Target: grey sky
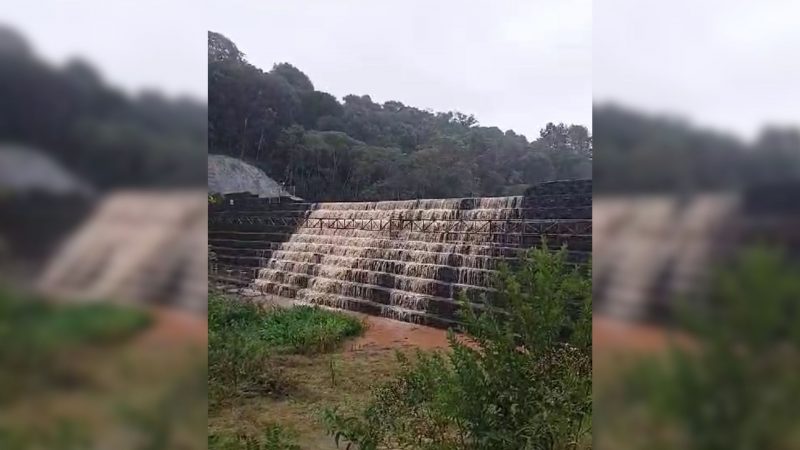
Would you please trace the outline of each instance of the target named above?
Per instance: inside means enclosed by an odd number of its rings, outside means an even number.
[[[98,68],[106,81],[129,91],[155,87],[170,95],[188,94],[199,99],[207,99],[207,63],[205,15],[198,3],[190,0],[170,0],[162,1],[148,0],[126,1],[84,0],[61,1],[57,0],[37,1],[15,0],[3,6],[2,23],[13,26],[28,39],[40,56],[57,64],[79,55]]]
[[[765,123],[800,124],[800,26],[800,2],[792,0],[737,1],[723,0],[674,0],[666,2],[631,0],[594,0],[594,95],[597,100],[614,100],[652,112],[668,112],[686,115],[696,123],[732,132],[747,138],[753,137]]]
[[[99,68],[107,81],[131,91],[154,86],[172,95],[187,94],[207,99],[206,30],[216,30],[232,38],[254,64],[268,71],[275,62],[288,61],[307,73],[318,88],[338,96],[369,93],[375,101],[398,100],[407,104],[438,111],[455,110],[475,114],[482,124],[517,131],[533,139],[548,121],[591,125],[591,0],[481,1],[313,1],[203,1],[181,0],[158,1],[54,0],[43,2],[18,2],[3,12],[4,20],[19,29],[45,58],[58,63],[78,54]]]
[[[376,101],[397,100],[409,105],[438,111],[455,110],[474,114],[483,125],[515,130],[533,139],[548,121],[591,125],[591,0],[483,1],[336,1],[247,1],[217,2],[209,6],[209,28],[230,37],[254,64],[268,71],[275,62],[290,62],[305,72],[319,89],[340,97],[349,94],[368,94]]]

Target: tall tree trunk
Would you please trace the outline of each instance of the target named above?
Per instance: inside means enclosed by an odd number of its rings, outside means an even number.
[[[264,137],[264,127],[261,128],[260,136],[257,149],[256,160],[257,162],[260,158],[260,155]]]
[[[246,117],[244,122],[244,126],[240,140],[240,159],[244,159],[245,150],[246,146],[246,134],[248,123],[249,117]]]

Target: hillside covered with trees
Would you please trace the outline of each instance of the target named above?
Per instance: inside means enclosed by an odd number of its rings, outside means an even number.
[[[23,37],[12,29],[0,26],[0,143],[35,148],[47,154],[100,190],[122,187],[205,185],[207,106],[191,99],[169,99],[155,91],[145,92],[132,96],[108,85],[91,64],[77,58],[61,66],[54,66],[42,60]]]
[[[296,188],[296,194],[311,200],[365,200],[507,195],[520,194],[531,184],[554,179],[591,178],[592,138],[585,126],[548,123],[534,142],[514,132],[479,125],[474,116],[456,112],[433,112],[391,101],[376,103],[367,95],[347,95],[340,101],[333,95],[317,90],[307,75],[289,63],[278,63],[268,72],[252,65],[234,43],[221,34],[209,31],[208,52],[209,107],[208,124],[209,152],[237,157],[261,167],[275,180]]]
[[[597,157],[594,161],[594,187],[596,191],[605,192],[669,191],[678,192],[737,188],[750,185],[800,180],[800,128],[787,127],[766,126],[752,142],[746,142],[733,135],[698,127],[683,119],[661,115],[649,115],[633,109],[609,103],[596,105],[593,112],[593,124],[597,146]]]

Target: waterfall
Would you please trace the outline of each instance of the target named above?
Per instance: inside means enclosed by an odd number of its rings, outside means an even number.
[[[542,189],[535,197],[525,196],[362,202],[338,202],[307,204],[267,201],[263,199],[240,200],[237,206],[215,212],[209,226],[209,242],[215,250],[219,264],[237,268],[245,266],[251,275],[249,286],[264,294],[291,298],[298,302],[348,309],[436,326],[453,325],[462,295],[479,310],[487,297],[492,295],[495,276],[500,265],[515,261],[545,236],[554,247],[566,242],[577,256],[584,259],[591,251],[591,184],[579,184],[577,190],[561,181],[552,194]],[[574,223],[584,225],[585,231],[574,231]]]

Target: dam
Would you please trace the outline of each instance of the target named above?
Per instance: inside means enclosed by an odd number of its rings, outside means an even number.
[[[534,186],[521,196],[364,202],[303,203],[286,197],[264,198],[241,194],[224,196],[218,203],[209,204],[210,281],[248,287],[264,295],[281,297],[298,302],[351,310],[437,327],[447,327],[455,324],[459,298],[463,295],[478,309],[486,296],[492,296],[494,275],[501,263],[514,264],[528,249],[541,245],[543,237],[553,249],[566,243],[570,260],[579,263],[589,261],[592,248],[592,189],[590,180],[550,182]]]

